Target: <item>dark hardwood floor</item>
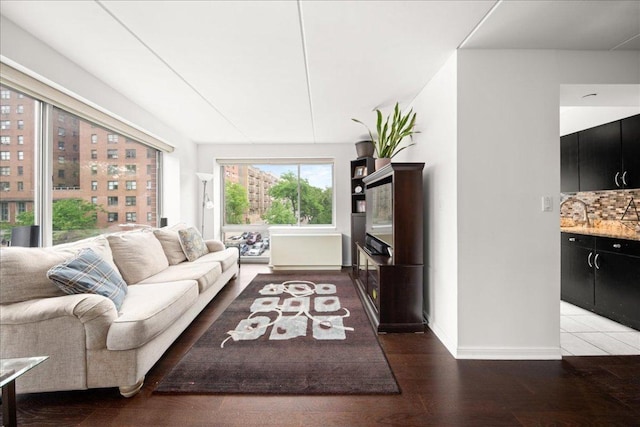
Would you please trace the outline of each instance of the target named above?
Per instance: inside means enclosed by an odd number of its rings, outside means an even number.
[[[20,426],[206,426],[229,425],[322,426],[412,426],[640,426],[640,356],[567,357],[560,361],[485,361],[455,360],[429,329],[423,334],[382,334],[379,339],[402,389],[402,395],[384,396],[309,396],[195,395],[169,396],[151,394],[156,385],[258,272],[270,272],[266,266],[245,264],[238,279],[227,285],[215,299],[173,345],[147,376],[143,390],[133,398],[123,399],[115,389],[18,395],[18,421]]]

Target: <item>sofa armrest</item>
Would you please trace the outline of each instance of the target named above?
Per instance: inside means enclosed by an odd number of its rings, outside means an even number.
[[[92,294],[78,294],[57,297],[37,299],[10,304],[0,305],[0,325],[25,326],[25,331],[33,331],[32,327],[37,328],[37,323],[65,317],[77,320],[84,327],[87,349],[97,349],[106,347],[106,338],[110,325],[119,316],[113,302],[104,296]]]
[[[205,240],[205,244],[206,244],[209,251],[210,252],[218,252],[223,250],[227,248],[226,247],[222,241],[218,240],[211,239],[209,240]]]

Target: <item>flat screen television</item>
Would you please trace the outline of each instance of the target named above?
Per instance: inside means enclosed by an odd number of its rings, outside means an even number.
[[[389,248],[393,248],[393,193],[391,177],[387,179],[382,180],[366,188],[366,233],[383,243]]]

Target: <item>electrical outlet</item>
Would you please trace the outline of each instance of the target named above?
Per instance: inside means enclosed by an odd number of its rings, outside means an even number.
[[[552,212],[553,210],[553,200],[552,196],[542,196],[542,211],[545,212]]]

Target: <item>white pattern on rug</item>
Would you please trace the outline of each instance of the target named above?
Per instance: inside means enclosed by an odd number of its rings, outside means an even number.
[[[235,329],[227,332],[228,336],[220,345],[222,349],[227,341],[255,340],[263,336],[271,326],[269,340],[287,340],[307,336],[309,325],[309,320],[312,320],[311,328],[314,340],[346,340],[346,331],[355,331],[352,327],[344,326],[344,319],[350,317],[349,309],[340,306],[340,301],[336,295],[336,285],[327,283],[319,284],[308,281],[286,281],[280,284],[267,284],[259,292],[263,297],[257,299],[252,303],[249,316],[239,322]],[[314,316],[309,313],[312,301],[315,312],[328,313],[322,316]],[[265,315],[267,313],[275,314],[275,321]],[[289,296],[281,303],[281,298],[284,294]],[[295,313],[287,316],[283,313]],[[338,314],[341,310],[345,314]]]

